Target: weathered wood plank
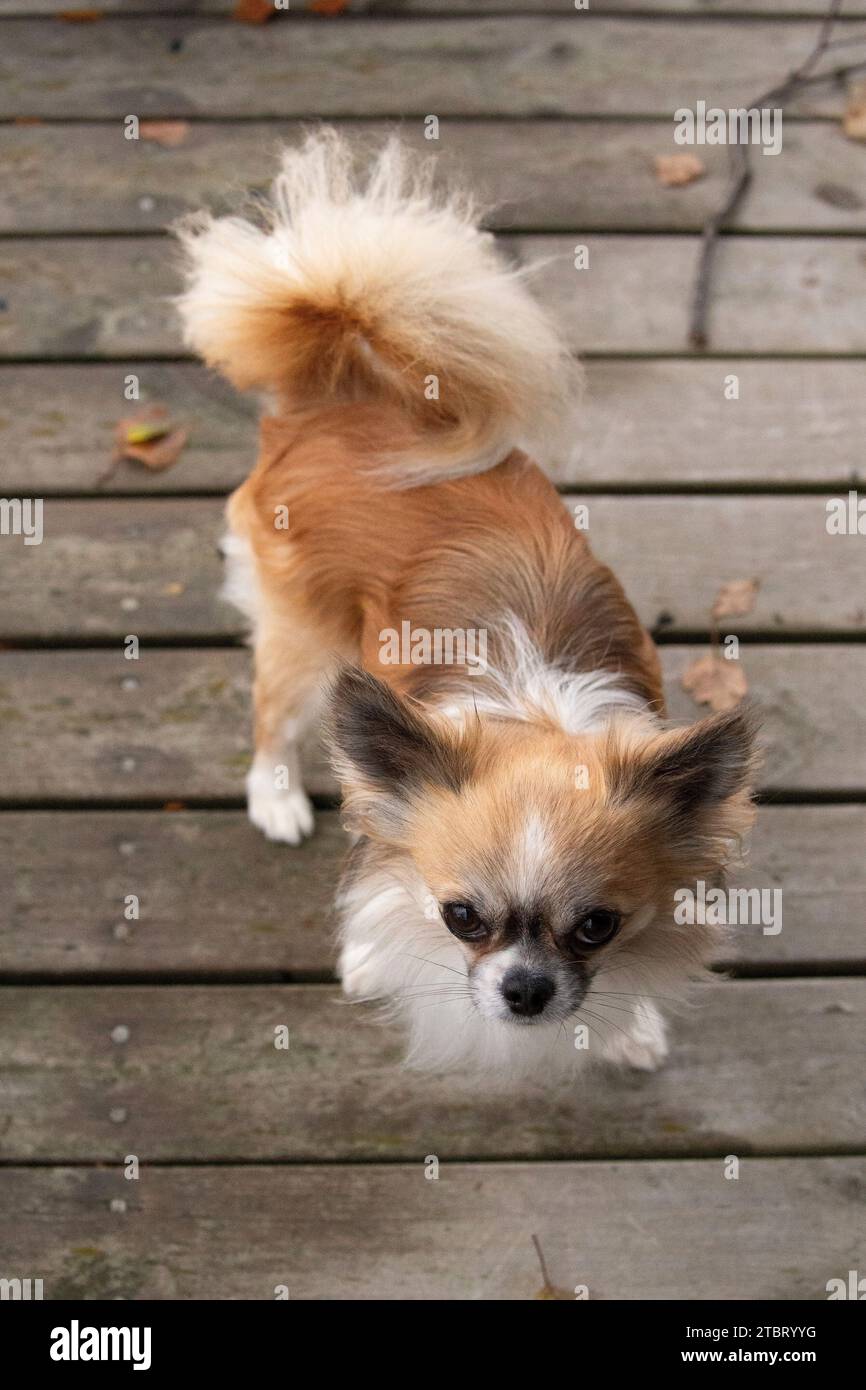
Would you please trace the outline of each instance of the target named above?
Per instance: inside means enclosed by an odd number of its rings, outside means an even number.
[[[249,754],[248,654],[240,650],[144,650],[138,663],[124,660],[120,643],[116,651],[0,652],[0,797],[5,802],[113,800],[117,801],[240,798]],[[862,738],[861,692],[866,686],[866,645],[816,644],[743,647],[742,658],[753,698],[762,709],[767,753],[763,784],[767,788],[805,791],[832,790],[861,793],[866,789],[866,751]],[[673,718],[691,720],[702,713],[678,685],[682,672],[702,648],[669,645],[662,652],[670,710]],[[312,747],[307,752],[307,784],[314,792],[331,794],[337,788]]]
[[[710,321],[710,342],[715,352],[864,352],[866,345],[866,261],[857,241],[793,237],[784,239],[727,237],[721,241],[717,255]],[[536,294],[557,313],[573,345],[583,352],[682,352],[686,346],[689,313],[700,239],[689,237],[586,237],[529,237],[508,239],[522,263],[531,264],[549,258],[537,273]],[[587,245],[590,265],[584,272],[573,269],[574,244]]]
[[[816,484],[844,489],[857,486],[862,473],[858,441],[866,435],[866,369],[861,362],[814,360],[765,361],[732,358],[724,360],[592,360],[586,364],[587,390],[577,423],[572,458],[551,460],[551,473],[561,485],[693,485],[707,487]],[[191,435],[176,466],[158,473],[127,462],[110,471],[115,422],[131,409],[122,397],[127,364],[10,365],[0,368],[0,394],[15,407],[0,413],[0,487],[5,495],[43,495],[71,491],[171,493],[230,490],[248,474],[256,453],[255,400],[238,396],[216,376],[192,364],[132,364],[140,379],[141,399],[165,403],[172,417],[190,424]],[[736,402],[725,399],[725,378],[736,374],[740,393]]]
[[[243,635],[245,626],[239,614],[218,598],[223,567],[216,545],[225,528],[221,500],[136,500],[104,500],[97,503],[48,501],[43,510],[44,539],[40,546],[27,546],[21,537],[13,554],[7,543],[0,554],[0,628],[10,621],[16,634],[53,639],[78,633],[87,637],[123,636],[132,631],[143,640]],[[23,602],[26,606],[15,618],[13,610]]]
[[[860,537],[828,535],[825,497],[738,497],[594,496],[579,503],[589,508],[589,538],[598,556],[613,565],[646,626],[670,633],[710,630],[712,605],[722,582],[752,576],[761,584],[754,612],[728,625],[732,632],[842,632],[866,630],[866,605]],[[143,640],[238,637],[248,629],[239,613],[218,597],[223,568],[216,544],[225,527],[222,500],[182,499],[72,501],[47,499],[43,508],[44,540],[37,547],[9,537],[0,551],[0,639],[120,638],[132,630]],[[563,499],[570,510],[581,500],[574,494]]]
[[[866,1113],[862,1101],[862,1062],[866,1038],[866,979],[829,980],[729,981],[700,988],[695,1006],[677,1022],[670,1060],[658,1074],[603,1075],[602,1082],[552,1089],[535,1080],[497,1094],[463,1077],[417,1076],[401,1068],[402,1038],[376,1020],[372,1010],[348,1004],[332,986],[240,986],[4,987],[0,993],[5,1080],[0,1101],[0,1151],[6,1160],[38,1158],[42,1161],[148,1159],[417,1159],[434,1152],[442,1162],[463,1157],[583,1157],[830,1152],[866,1146]],[[276,1049],[274,1029],[288,1026],[290,1048]],[[118,1026],[129,1031],[122,1043],[111,1038]]]
[[[57,813],[0,815],[0,843],[5,864],[16,866],[0,886],[0,971],[88,972],[223,973],[264,970],[306,975],[330,974],[333,964],[333,896],[341,858],[347,844],[338,812],[321,812],[315,835],[293,854],[259,836],[241,812],[172,813]],[[138,894],[142,906],[140,922],[125,922],[122,902],[129,891]]]
[[[11,241],[0,244],[0,279],[7,306],[0,318],[0,356],[103,357],[175,353],[180,350],[179,327],[169,298],[179,287],[172,267],[173,251],[162,239],[71,239],[64,241]]]
[[[860,761],[859,739],[852,734],[854,726],[863,728],[859,694],[861,679],[866,680],[866,647],[827,644],[810,646],[742,647],[741,657],[749,683],[750,694],[761,713],[767,762],[761,784],[767,788],[809,790],[832,787],[854,792],[866,788],[866,748]],[[693,700],[681,690],[681,676],[702,649],[679,646],[663,649],[662,659],[669,710],[674,719],[689,720],[708,712],[705,707],[697,712]]]
[[[760,808],[746,865],[730,876],[733,886],[781,888],[783,897],[783,927],[778,936],[764,935],[759,929],[741,928],[729,954],[733,963],[754,970],[781,965],[790,966],[803,961],[825,966],[866,957],[866,932],[859,922],[866,917],[862,845],[866,842],[866,806],[785,807],[768,805]]]
[[[239,795],[249,754],[249,700],[248,657],[243,651],[144,651],[144,660],[126,661],[119,643],[116,652],[0,653],[0,720],[5,736],[0,747],[0,777],[11,797],[105,796],[133,799],[140,797],[218,797]],[[51,757],[39,746],[50,730]],[[70,777],[69,756],[74,757],[78,771]],[[318,776],[317,786],[329,784]]]
[[[533,1300],[542,1284],[531,1237],[537,1234],[552,1276],[560,1287],[588,1286],[590,1299],[825,1300],[828,1280],[859,1266],[866,1160],[859,1158],[743,1159],[738,1181],[724,1181],[720,1160],[505,1165],[442,1163],[437,1181],[425,1181],[421,1152],[411,1165],[144,1169],[138,1182],[124,1181],[120,1168],[5,1169],[0,1192],[2,1243],[8,1269],[40,1270],[46,1299],[273,1299],[278,1285],[287,1285],[291,1299]]]
[[[861,362],[827,361],[756,361],[729,359],[722,361],[591,361],[586,364],[587,394],[579,424],[574,459],[559,465],[556,475],[564,483],[611,483],[690,482],[721,486],[761,481],[789,485],[809,482],[855,484],[858,466],[852,441],[866,434],[866,369]],[[740,395],[736,403],[725,398],[724,381],[732,374],[738,378]]]
[[[151,364],[12,366],[0,367],[0,395],[15,408],[0,411],[0,483],[6,495],[20,493],[47,495],[56,492],[83,490],[110,493],[228,490],[238,485],[251,469],[256,455],[257,402],[250,396],[240,396],[217,375],[187,363]],[[126,461],[112,469],[115,425],[137,407],[124,399],[124,377],[131,370],[140,378],[140,401],[165,404],[172,418],[190,425],[190,437],[177,464],[167,471],[156,472]],[[829,451],[834,433],[829,420],[825,432]],[[823,456],[823,450],[808,450],[810,456]],[[713,396],[710,382],[702,395]],[[827,390],[835,392],[827,372]],[[834,422],[839,418],[834,410],[829,411]]]
[[[132,112],[142,116],[388,116],[436,114],[454,116],[669,115],[701,96],[714,106],[737,107],[748,103],[804,60],[816,40],[815,21],[766,22],[665,19],[606,18],[572,12],[568,15],[468,19],[342,19],[333,25],[301,16],[271,26],[249,26],[196,18],[106,19],[99,25],[61,25],[49,19],[11,19],[5,22],[0,117],[121,118]],[[798,114],[840,114],[845,95],[830,83],[808,90],[798,102]],[[839,37],[850,31],[851,21],[840,22]]]
[[[707,175],[684,188],[664,188],[654,173],[654,156],[675,151],[672,122],[471,122],[442,120],[438,142],[425,140],[421,120],[403,122],[402,136],[421,157],[436,151],[443,176],[458,178],[492,208],[488,225],[506,230],[696,231],[721,202],[728,178],[728,150],[720,145],[701,149]],[[11,176],[0,189],[0,231],[9,234],[136,232],[158,230],[181,214],[205,205],[219,209],[237,201],[240,170],[246,187],[264,188],[276,170],[278,145],[298,141],[300,125],[246,122],[191,124],[184,144],[168,149],[149,141],[126,141],[116,124],[0,126],[0,164]],[[862,145],[845,138],[839,125],[814,122],[788,125],[782,157],[759,160],[750,192],[732,225],[743,231],[852,232],[866,230],[866,154]],[[373,146],[393,126],[347,122]]]
[[[0,860],[9,867],[0,882],[0,972],[65,976],[106,974],[139,975],[225,974],[270,971],[301,976],[323,976],[333,969],[334,890],[346,842],[337,812],[320,812],[315,836],[296,851],[266,841],[238,810],[162,814],[158,812],[7,812],[0,816]],[[783,889],[782,931],[764,936],[759,928],[741,927],[729,959],[747,969],[862,966],[866,958],[866,885],[862,863],[866,806],[765,806],[759,813],[748,866],[731,877],[735,886]],[[128,892],[139,896],[142,914],[138,922],[125,922],[122,905]]]
[[[179,288],[173,247],[162,238],[12,239],[0,244],[0,278],[9,308],[0,318],[0,358],[120,358],[175,355],[183,350],[170,296]],[[574,347],[582,353],[682,353],[687,350],[687,321],[700,239],[694,236],[577,235],[506,237],[502,246],[522,264],[541,264],[533,280],[537,295],[556,313]],[[711,346],[719,353],[866,353],[866,260],[857,238],[725,237],[719,249],[711,319]],[[574,269],[574,246],[588,247],[589,268]]]
[[[729,15],[749,15],[798,18],[824,15],[826,8],[822,0],[593,0],[591,11],[593,16],[630,14],[686,15],[704,18]],[[520,13],[575,14],[575,0],[349,0],[344,9],[351,14],[389,15],[502,14]],[[69,9],[66,0],[0,0],[0,15],[18,17],[57,14]],[[103,0],[99,8],[104,15],[160,15],[167,9],[165,0]],[[171,13],[194,15],[229,15],[234,9],[238,0],[173,0]],[[312,7],[315,0],[292,0],[291,14],[278,13],[274,18],[285,21]],[[845,0],[845,15],[850,18],[866,14],[865,0]]]

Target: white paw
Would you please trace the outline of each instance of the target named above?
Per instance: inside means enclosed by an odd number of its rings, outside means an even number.
[[[631,1039],[623,1045],[620,1061],[634,1069],[649,1072],[655,1071],[665,1060],[668,1054],[668,1048],[665,1040],[644,1043]]]
[[[248,813],[250,821],[270,839],[298,846],[304,838],[312,833],[314,822],[313,810],[308,797],[302,789],[278,789],[252,771],[247,779]]]
[[[374,948],[369,942],[362,945],[348,945],[343,948],[338,961],[337,971],[345,996],[358,998],[371,997],[375,992],[373,985],[373,972],[368,960]]]
[[[619,1034],[606,1042],[605,1054],[608,1060],[639,1070],[649,1072],[655,1071],[666,1059],[669,1051],[664,1020],[653,1004],[639,1004],[628,1034]]]

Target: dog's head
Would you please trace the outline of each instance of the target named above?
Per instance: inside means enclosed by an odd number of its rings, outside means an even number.
[[[473,1001],[483,1017],[519,1025],[562,1020],[576,1011],[599,975],[615,983],[617,969],[627,970],[629,980],[665,982],[695,973],[707,956],[708,929],[675,923],[674,894],[700,880],[719,883],[730,853],[752,820],[750,782],[754,767],[754,724],[748,711],[737,710],[666,732],[647,720],[629,717],[597,733],[570,736],[552,724],[469,717],[460,725],[397,696],[390,687],[361,671],[348,669],[332,691],[329,737],[350,824],[364,835],[410,857],[430,896],[430,907],[463,948]]]

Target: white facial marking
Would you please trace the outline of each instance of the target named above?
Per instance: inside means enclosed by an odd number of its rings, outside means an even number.
[[[484,1018],[504,1021],[512,1016],[501,990],[502,982],[510,969],[525,962],[525,954],[521,947],[515,944],[483,957],[470,976],[473,996],[476,1006]]]
[[[539,883],[543,879],[552,856],[552,842],[542,816],[536,811],[531,811],[526,817],[516,837],[513,849],[513,879],[512,890],[517,901],[524,902],[531,901],[533,893],[537,891]]]

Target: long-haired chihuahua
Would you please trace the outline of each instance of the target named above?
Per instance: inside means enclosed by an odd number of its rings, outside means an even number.
[[[674,893],[701,880],[718,883],[750,820],[755,735],[749,713],[738,709],[680,729],[667,727],[657,654],[611,570],[599,562],[527,448],[546,451],[575,391],[575,367],[556,329],[478,223],[469,199],[438,193],[430,172],[393,139],[364,168],[342,138],[327,128],[286,153],[269,202],[245,217],[196,216],[180,226],[187,285],[179,302],[188,344],[237,386],[269,392],[257,467],[229,501],[227,593],[252,622],[255,753],[247,784],[250,818],[270,838],[296,844],[312,830],[313,814],[301,780],[297,742],[324,704],[326,732],[354,840],[339,893],[342,984],[349,997],[382,1000],[409,1025],[411,1063],[511,1077],[597,1056],[651,1069],[666,1053],[660,1003],[707,969],[720,929],[675,922]]]

